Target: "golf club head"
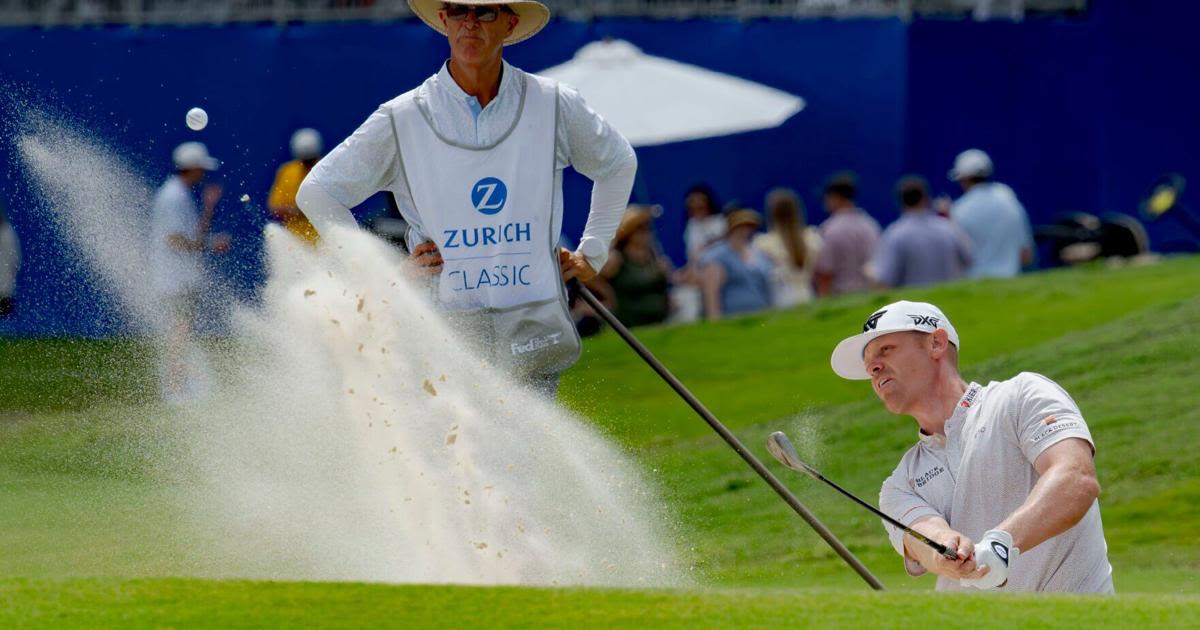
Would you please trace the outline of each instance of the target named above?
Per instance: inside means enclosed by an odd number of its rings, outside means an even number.
[[[821,479],[820,475],[817,471],[801,461],[790,441],[783,432],[775,431],[769,437],[767,443],[768,451],[781,463],[787,467],[807,474],[816,479]]]

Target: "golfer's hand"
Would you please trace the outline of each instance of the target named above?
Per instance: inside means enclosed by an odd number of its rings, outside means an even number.
[[[411,253],[410,258],[418,269],[430,275],[441,274],[444,261],[436,245],[431,241],[425,241],[415,247]]]
[[[1012,546],[1012,537],[1009,533],[1002,530],[989,530],[975,547],[974,555],[977,565],[988,570],[979,578],[959,580],[962,586],[969,586],[985,590],[1001,586],[1007,581],[1009,572],[1010,562],[1018,556],[1019,550]]]
[[[953,530],[946,529],[937,535],[929,537],[958,552],[956,560],[949,560],[932,549],[927,549],[930,555],[928,559],[922,561],[923,566],[930,571],[947,578],[962,580],[977,579],[986,575],[988,567],[977,567],[975,556],[975,545],[970,538]]]
[[[598,273],[580,252],[570,252],[564,248],[560,248],[559,255],[560,269],[563,281],[566,282],[576,277],[580,282],[587,282],[593,279]]]

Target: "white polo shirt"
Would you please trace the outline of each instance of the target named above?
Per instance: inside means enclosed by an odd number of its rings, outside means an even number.
[[[1033,465],[1039,455],[1055,444],[1069,438],[1085,439],[1096,450],[1090,432],[1076,404],[1060,386],[1042,375],[1026,372],[1006,381],[990,383],[986,387],[971,382],[945,426],[945,436],[920,434],[919,442],[906,453],[880,491],[880,509],[907,526],[925,517],[941,516],[952,528],[977,541],[1021,506],[1026,500],[1039,477]],[[1097,500],[1075,526],[1030,550],[1023,550],[1012,563],[1007,584],[999,590],[1014,592],[1114,592]],[[909,575],[922,575],[926,570],[904,553],[903,532],[885,523],[892,545],[904,558]],[[966,590],[957,580],[938,576],[937,590]]]
[[[629,142],[590,107],[575,89],[560,83],[557,98],[555,161],[551,215],[553,233],[560,234],[563,213],[562,170],[570,165],[594,182],[591,211],[579,244],[598,239],[604,254],[588,260],[599,270],[607,257],[608,247],[625,212],[636,171],[637,159]],[[390,111],[385,103],[350,136],[324,157],[305,178],[342,205],[352,208],[382,189],[392,192],[404,217],[417,217],[411,192],[403,178]],[[447,64],[418,87],[414,95],[428,105],[432,125],[440,136],[465,147],[485,147],[499,142],[511,131],[521,112],[521,91],[526,79],[524,71],[504,62],[497,97],[481,109],[476,99],[462,90],[449,73]],[[416,231],[408,236],[410,247],[424,239],[420,224],[410,225]]]
[[[170,237],[176,235],[189,239],[198,239],[199,213],[191,190],[179,175],[172,175],[158,190],[154,198],[151,214],[149,256],[152,288],[156,295],[165,298],[177,297],[200,289],[204,279],[203,257],[201,252],[180,250],[170,245]]]

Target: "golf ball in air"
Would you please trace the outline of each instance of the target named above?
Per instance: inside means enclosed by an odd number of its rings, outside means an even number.
[[[247,194],[243,194],[239,200],[243,203],[248,203],[251,199],[249,195]]]
[[[186,119],[186,123],[189,128],[196,131],[204,129],[208,122],[208,116],[205,110],[198,107],[194,107],[187,112]]]

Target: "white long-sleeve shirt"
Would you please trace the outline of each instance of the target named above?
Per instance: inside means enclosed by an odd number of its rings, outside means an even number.
[[[553,211],[555,233],[560,232],[563,203],[561,188],[562,170],[570,166],[594,181],[589,215],[579,247],[596,270],[604,266],[610,244],[626,208],[636,172],[637,160],[630,143],[585,103],[579,93],[569,86],[559,85],[557,109]],[[411,194],[400,171],[400,161],[390,113],[382,107],[370,116],[355,132],[321,160],[304,181],[296,201],[318,231],[333,225],[353,225],[353,219],[348,210],[382,189],[392,192],[403,214],[416,214]],[[520,113],[520,87],[525,81],[524,72],[504,62],[498,96],[481,109],[476,98],[463,91],[450,75],[447,64],[417,88],[417,97],[427,103],[432,124],[440,136],[458,144],[473,147],[490,146],[507,133]],[[410,243],[424,239],[424,234],[409,234]],[[600,246],[587,244],[596,240]]]

